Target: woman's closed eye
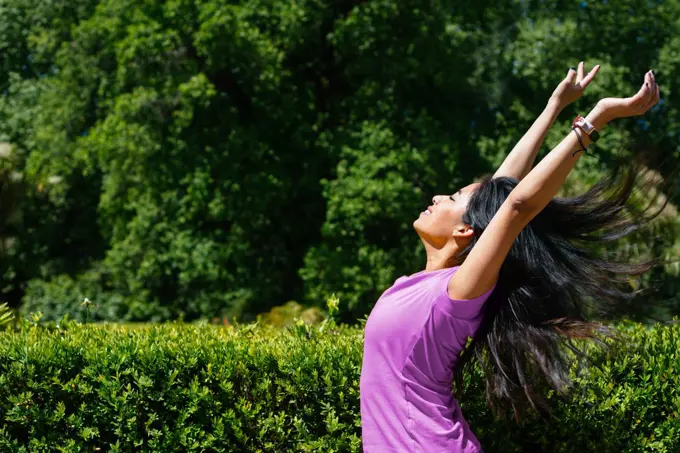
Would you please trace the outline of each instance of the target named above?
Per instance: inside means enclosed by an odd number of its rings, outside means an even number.
[[[455,198],[454,200],[453,195],[450,195],[449,198],[453,201],[455,202]]]

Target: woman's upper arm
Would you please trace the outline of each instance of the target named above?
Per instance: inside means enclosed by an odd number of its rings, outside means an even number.
[[[500,269],[515,240],[521,231],[535,215],[524,210],[520,202],[515,201],[509,197],[501,206],[461,266],[448,283],[448,294],[451,299],[462,300],[475,298],[490,290],[497,282]]]

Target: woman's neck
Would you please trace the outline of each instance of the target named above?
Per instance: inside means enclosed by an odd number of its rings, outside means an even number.
[[[454,266],[454,261],[453,257],[457,254],[457,249],[453,251],[451,245],[438,249],[427,243],[423,242],[426,250],[426,262],[425,271],[434,271]]]

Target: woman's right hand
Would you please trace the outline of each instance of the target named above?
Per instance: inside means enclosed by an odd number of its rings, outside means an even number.
[[[645,113],[652,107],[657,104],[660,98],[660,92],[653,73],[650,69],[644,76],[644,82],[640,90],[634,96],[626,98],[605,98],[599,101],[596,107],[606,123],[614,119],[641,115]]]

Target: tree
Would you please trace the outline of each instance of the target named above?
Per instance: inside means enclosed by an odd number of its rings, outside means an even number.
[[[581,190],[622,159],[641,154],[666,179],[673,173],[659,162],[678,163],[674,130],[679,117],[673,106],[680,56],[674,52],[679,2],[621,1],[615,8],[602,2],[472,2],[396,0],[283,1],[267,0],[78,1],[69,3],[3,0],[0,9],[0,45],[5,50],[0,103],[0,140],[11,143],[17,157],[13,169],[24,177],[20,210],[24,228],[18,230],[2,282],[10,302],[26,311],[41,309],[49,319],[76,312],[84,296],[101,306],[94,319],[135,320],[237,316],[248,318],[291,299],[320,305],[335,291],[343,301],[341,317],[348,322],[368,313],[381,292],[397,277],[421,269],[424,258],[411,224],[435,193],[450,191],[493,169],[522,135],[567,69],[581,59],[604,68],[579,104],[563,114],[545,149],[559,140],[576,111],[583,112],[601,96],[630,92],[648,67],[657,67],[665,102],[644,120],[618,124],[607,130],[596,153],[583,159],[566,191]],[[649,233],[617,251],[639,255],[664,250],[672,256],[678,245]],[[663,282],[665,295],[675,295],[675,270],[670,267],[653,276]],[[667,223],[674,232],[676,215]]]

